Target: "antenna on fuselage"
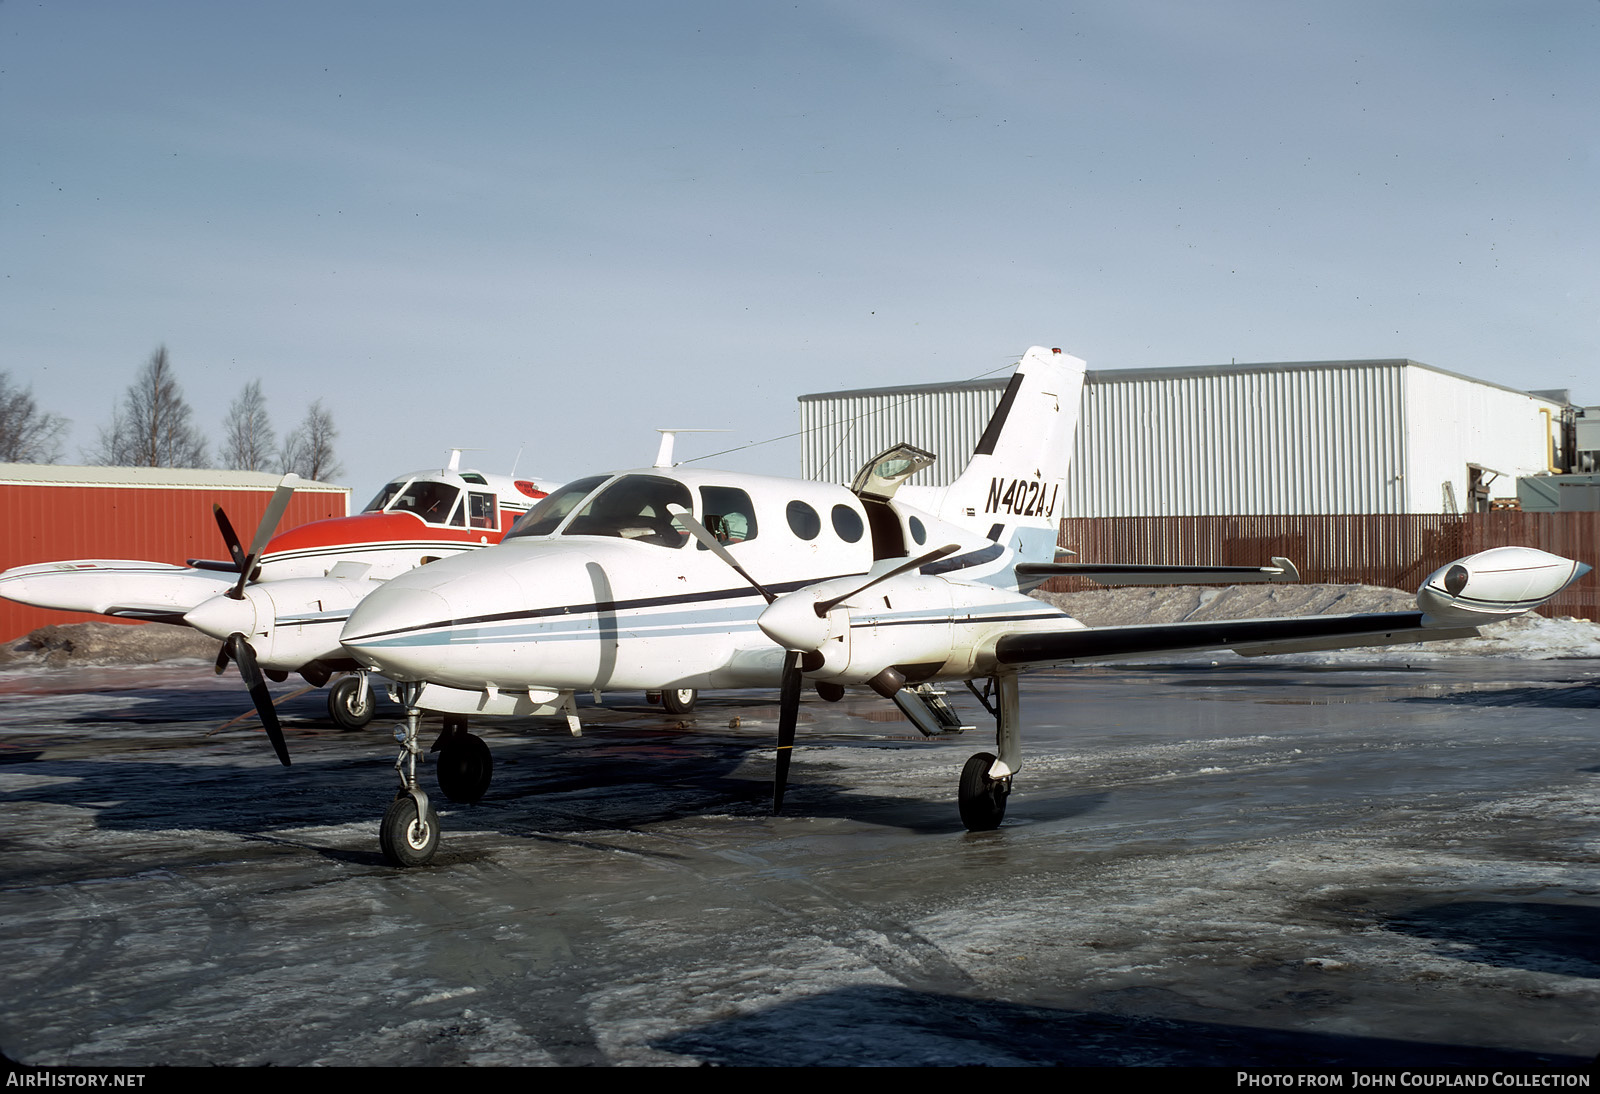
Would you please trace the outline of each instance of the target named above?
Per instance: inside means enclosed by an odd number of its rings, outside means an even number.
[[[660,445],[653,466],[657,468],[670,468],[674,466],[673,457],[675,438],[678,433],[693,433],[730,432],[726,429],[696,428],[658,428],[657,432],[662,434]]]

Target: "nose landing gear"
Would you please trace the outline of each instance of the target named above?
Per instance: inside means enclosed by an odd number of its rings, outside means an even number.
[[[405,709],[405,724],[395,732],[401,749],[395,765],[400,782],[400,790],[387,809],[380,824],[379,838],[380,848],[386,861],[395,866],[408,867],[426,864],[433,857],[439,842],[439,823],[437,814],[416,779],[416,765],[422,751],[418,738],[422,711],[413,705],[422,688],[420,684],[404,683],[397,686]]]

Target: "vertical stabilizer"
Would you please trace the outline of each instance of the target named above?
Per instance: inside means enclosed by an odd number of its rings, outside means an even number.
[[[1033,346],[1023,356],[963,474],[945,489],[937,514],[943,519],[974,530],[1015,550],[1018,561],[1053,561],[1058,531],[1063,484],[1070,461],[1080,408],[1085,362],[1058,350]]]

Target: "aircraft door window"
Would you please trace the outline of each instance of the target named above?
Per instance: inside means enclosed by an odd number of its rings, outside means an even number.
[[[609,536],[673,548],[681,547],[688,537],[687,529],[677,522],[668,506],[674,505],[693,511],[692,495],[685,485],[675,480],[646,475],[626,475],[608,486],[585,505],[565,528],[563,535]]]
[[[732,545],[755,538],[757,531],[756,516],[749,496],[744,490],[728,487],[701,487],[703,524],[723,545]],[[698,544],[700,550],[707,549],[704,544]]]
[[[795,500],[788,504],[786,515],[790,528],[797,537],[803,540],[814,540],[820,532],[821,525],[820,518],[815,509],[803,501]]]
[[[471,527],[477,529],[494,529],[498,527],[495,495],[491,493],[470,492],[468,496],[469,522]]]
[[[552,534],[577,505],[610,477],[601,475],[577,480],[562,487],[547,496],[520,518],[505,538],[510,539],[524,537],[544,536]]]
[[[854,543],[860,540],[864,531],[864,525],[861,516],[850,506],[839,504],[833,507],[831,514],[834,530],[845,542]]]

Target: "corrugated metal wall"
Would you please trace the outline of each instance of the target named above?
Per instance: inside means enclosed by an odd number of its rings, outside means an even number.
[[[1077,560],[1092,562],[1204,565],[1264,565],[1274,556],[1287,557],[1300,568],[1303,580],[1310,583],[1363,584],[1415,590],[1431,572],[1450,561],[1496,546],[1527,545],[1594,565],[1600,538],[1600,513],[1525,513],[1500,511],[1462,516],[1423,514],[1291,515],[1081,518],[1063,519],[1059,545],[1078,552]],[[1541,614],[1600,619],[1600,574],[1599,570],[1580,580],[1541,610]],[[1056,591],[1100,587],[1076,578],[1046,585]]]
[[[210,490],[66,486],[47,484],[0,484],[0,569],[32,563],[86,558],[131,559],[181,564],[190,558],[226,559],[229,554],[212,516],[212,502],[220,503],[246,547],[272,495],[263,490]],[[315,520],[347,515],[349,493],[324,491],[297,491],[278,527],[285,529]],[[48,611],[0,600],[0,639],[10,639],[47,624],[105,619],[99,616]]]
[[[907,442],[938,455],[938,463],[908,480],[913,484],[937,486],[949,484],[964,468],[1010,377],[1004,375],[995,379],[950,384],[867,390],[801,396],[802,478],[848,484],[869,458],[895,445]]]
[[[1388,513],[1444,511],[1442,482],[1452,478],[1459,510],[1467,509],[1466,464],[1473,461],[1507,473],[1493,493],[1512,496],[1512,474],[1538,466],[1546,439],[1539,408],[1550,402],[1401,359],[1089,372],[1061,511],[1067,516]],[[802,474],[809,478],[846,483],[867,458],[905,440],[938,453],[941,462],[916,481],[942,486],[959,474],[1000,396],[1006,377],[957,385],[865,390],[801,397]]]
[[[1401,512],[1405,436],[1400,368],[1365,363],[1301,368],[1133,370],[1096,374],[1085,392],[1072,469],[1068,474],[1062,512],[1067,516],[1195,515],[1233,513]]]

